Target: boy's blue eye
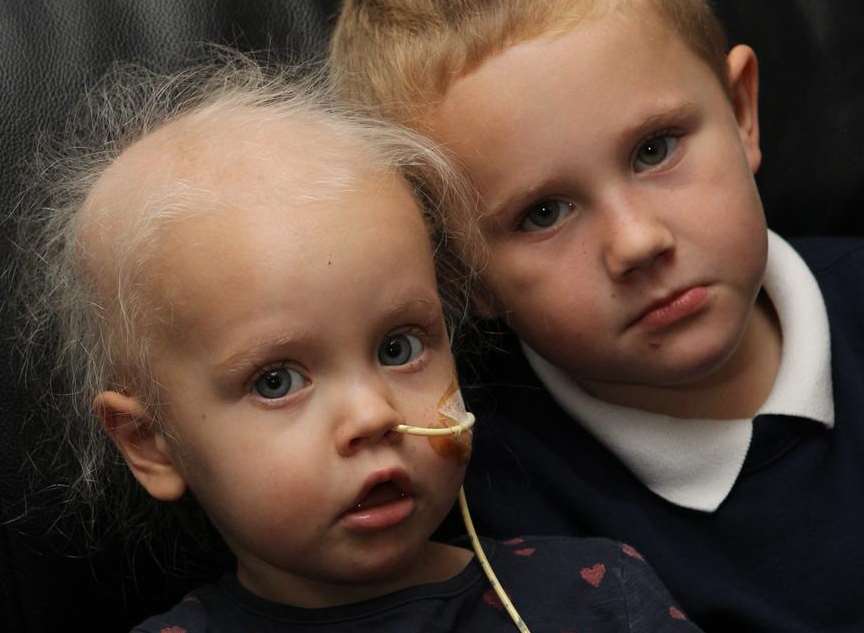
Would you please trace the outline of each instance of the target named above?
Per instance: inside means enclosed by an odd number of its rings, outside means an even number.
[[[253,388],[256,393],[263,398],[268,399],[278,399],[300,389],[306,385],[306,378],[296,370],[286,367],[277,367],[268,370],[261,374],[254,382]]]
[[[634,169],[637,173],[651,168],[663,163],[676,147],[678,142],[677,138],[667,134],[656,136],[645,141],[638,147],[634,159]]]
[[[380,363],[385,366],[395,366],[404,365],[415,359],[423,352],[424,348],[423,344],[417,336],[403,333],[403,334],[388,335],[378,349],[378,358]]]
[[[564,200],[550,198],[539,202],[531,206],[527,211],[519,225],[519,230],[526,232],[534,232],[544,230],[556,225],[574,211],[574,204]]]

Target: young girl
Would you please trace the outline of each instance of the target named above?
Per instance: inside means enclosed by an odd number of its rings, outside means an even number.
[[[436,151],[413,134],[339,110],[324,95],[244,62],[220,70],[196,71],[164,80],[120,84],[99,107],[109,134],[69,162],[75,169],[58,183],[28,224],[41,231],[25,243],[34,245],[28,282],[34,341],[54,331],[59,338],[58,375],[79,404],[65,432],[83,468],[79,482],[103,488],[103,465],[115,448],[149,498],[169,507],[183,500],[198,503],[236,559],[235,572],[192,593],[169,612],[146,620],[135,631],[507,631],[513,626],[469,548],[429,540],[458,495],[470,449],[470,432],[421,437],[417,432],[471,422],[460,403],[439,286],[453,314],[466,281],[444,247],[446,239],[470,240],[470,231],[449,236],[441,207],[456,215],[469,209],[470,198]],[[601,540],[520,538],[484,546],[525,622],[513,616],[522,631],[695,631],[634,548]]]

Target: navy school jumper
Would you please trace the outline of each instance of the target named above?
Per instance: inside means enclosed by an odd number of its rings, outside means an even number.
[[[825,299],[830,327],[835,416],[834,430],[806,419],[773,415],[758,416],[754,422],[753,439],[741,473],[729,496],[713,514],[679,507],[650,492],[621,462],[557,405],[533,373],[512,334],[498,342],[503,349],[492,354],[473,377],[463,372],[463,394],[479,419],[466,489],[479,534],[499,538],[521,534],[598,535],[634,544],[646,555],[664,582],[695,622],[709,632],[864,632],[864,242],[853,240],[809,239],[792,243],[813,271]],[[460,529],[453,516],[442,534]]]

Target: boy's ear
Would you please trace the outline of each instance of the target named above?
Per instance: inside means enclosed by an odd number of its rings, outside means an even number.
[[[758,62],[754,50],[747,45],[735,45],[727,56],[728,77],[732,103],[742,142],[751,171],[755,174],[761,163],[761,150],[759,144],[758,98]]]
[[[102,422],[108,434],[117,446],[134,476],[153,498],[163,501],[173,501],[178,499],[184,494],[186,487],[185,479],[177,468],[171,453],[167,439],[159,427],[146,412],[138,399],[113,391],[105,391],[96,396],[93,403],[94,410]]]

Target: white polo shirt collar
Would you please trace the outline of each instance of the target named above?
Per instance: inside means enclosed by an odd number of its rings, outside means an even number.
[[[590,396],[563,373],[523,343],[523,348],[529,363],[560,406],[572,416],[613,453],[652,491],[673,504],[712,513],[729,494],[742,469],[753,434],[753,419],[727,420],[678,418],[610,404]],[[783,346],[779,370],[770,394],[757,414],[780,414],[811,419],[831,428],[834,422],[829,326],[824,300],[814,276],[796,251],[778,235],[769,231],[767,267],[763,286],[778,315],[782,332]]]

